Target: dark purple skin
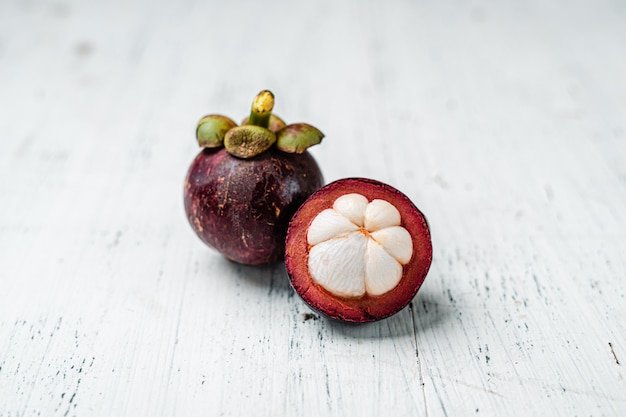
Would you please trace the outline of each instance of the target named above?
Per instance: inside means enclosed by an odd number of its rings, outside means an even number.
[[[290,154],[271,149],[251,159],[239,159],[229,154],[225,149],[215,150],[206,149],[200,152],[191,164],[185,181],[184,201],[187,217],[196,234],[208,245],[221,253],[227,258],[239,263],[254,265],[275,263],[283,260],[287,228],[293,214],[309,196],[323,186],[323,177],[315,160],[307,151],[302,154]]]

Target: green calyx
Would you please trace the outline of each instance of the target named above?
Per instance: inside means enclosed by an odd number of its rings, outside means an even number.
[[[254,99],[251,108],[250,116],[243,121],[241,127],[229,118],[221,115],[207,115],[198,122],[196,135],[199,146],[206,148],[218,148],[224,146],[229,153],[236,157],[246,159],[258,155],[274,146],[282,152],[300,154],[306,151],[309,147],[320,143],[324,135],[316,127],[303,123],[299,123],[288,125],[280,118],[272,113],[274,105],[274,95],[268,90],[263,90]]]
[[[233,155],[240,158],[250,158],[259,154],[269,149],[276,141],[276,135],[270,130],[260,126],[250,125],[235,127],[229,130],[225,136],[224,145],[227,151]]]
[[[322,132],[313,126],[303,123],[295,123],[287,126],[277,132],[277,140],[276,145],[278,149],[284,152],[301,154],[310,147],[320,143],[324,136]]]
[[[198,122],[196,132],[196,137],[200,147],[209,148],[214,148],[221,147],[223,144],[224,138],[227,132],[233,127],[237,126],[235,122],[225,116],[219,115],[207,115]]]

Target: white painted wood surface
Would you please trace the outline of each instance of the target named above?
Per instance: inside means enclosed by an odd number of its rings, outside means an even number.
[[[624,1],[378,2],[289,1],[277,2],[0,0],[0,416],[382,416],[626,416],[626,7]],[[282,265],[260,268],[233,265],[202,245],[189,228],[182,209],[182,181],[196,150],[193,133],[197,119],[210,111],[243,118],[254,93],[270,87],[277,96],[276,112],[289,121],[306,121],[320,127],[328,137],[313,151],[328,181],[349,176],[373,177],[403,190],[430,218],[435,250],[432,271],[411,306],[388,320],[364,326],[348,326],[307,316],[310,311],[290,288]]]

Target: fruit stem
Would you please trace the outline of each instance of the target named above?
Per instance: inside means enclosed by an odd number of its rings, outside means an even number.
[[[268,90],[262,90],[255,98],[252,104],[250,116],[247,124],[268,128],[272,111],[274,104],[274,96],[272,92]]]

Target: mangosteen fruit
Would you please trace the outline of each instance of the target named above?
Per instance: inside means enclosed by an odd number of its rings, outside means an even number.
[[[286,125],[284,121],[273,114],[274,96],[270,91],[264,90],[255,97],[249,117],[239,126],[228,117],[213,114],[203,117],[198,123],[196,135],[199,146],[203,148],[192,162],[187,174],[184,187],[184,204],[187,217],[192,228],[204,243],[232,261],[244,264],[255,265],[279,262],[284,258],[285,240],[288,224],[296,210],[310,195],[323,186],[323,178],[319,166],[307,149],[321,141],[324,135],[313,126],[303,123]]]
[[[426,218],[407,196],[391,186],[374,180],[362,178],[347,178],[330,183],[311,195],[298,210],[289,224],[286,242],[285,265],[293,287],[303,300],[314,309],[332,318],[344,321],[361,323],[379,320],[393,315],[409,304],[424,281],[432,261],[432,246],[429,228]]]

